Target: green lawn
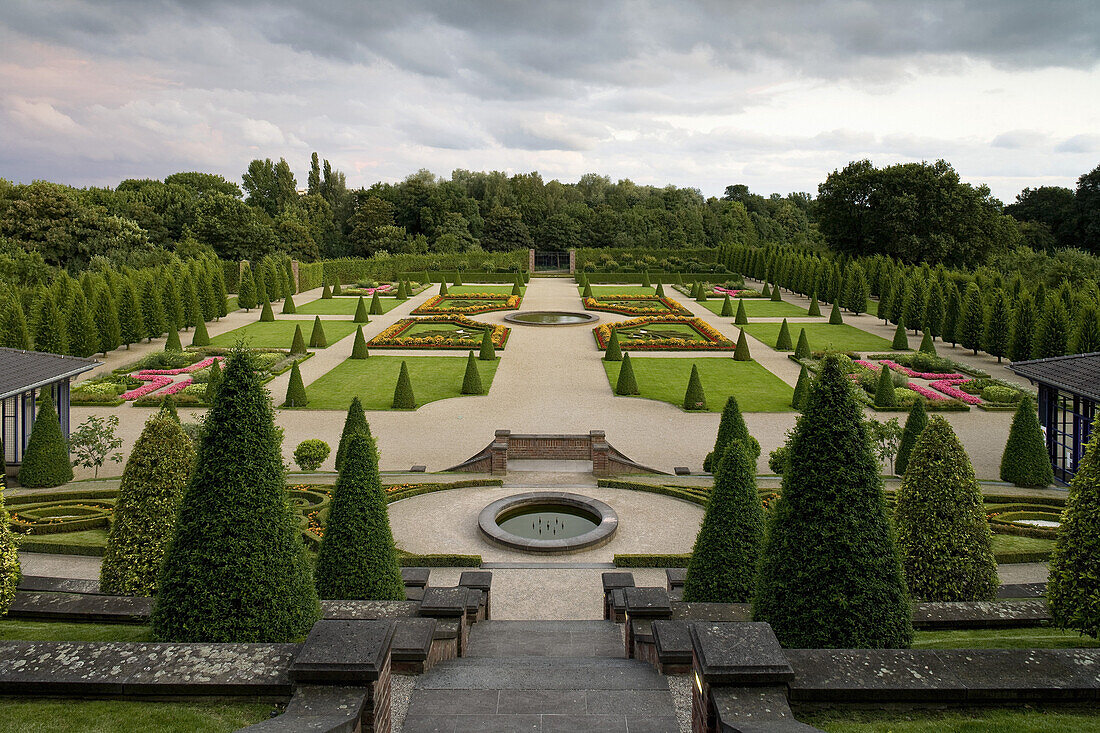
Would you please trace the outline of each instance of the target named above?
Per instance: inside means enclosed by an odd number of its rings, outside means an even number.
[[[366,410],[388,410],[391,406],[401,362],[407,362],[411,382],[418,406],[437,400],[460,396],[467,356],[394,357],[372,355],[367,360],[346,360],[306,387],[309,409],[345,410],[353,397],[358,395]],[[492,362],[477,361],[483,388],[487,393],[500,360]]]
[[[645,287],[638,285],[605,285],[599,286],[593,285],[591,288],[593,296],[598,298],[603,296],[614,295],[655,295],[656,291],[656,287]],[[665,286],[666,297],[682,297],[680,294],[672,290],[670,286]],[[578,287],[578,294],[583,295],[583,287]]]
[[[735,395],[743,412],[778,412],[790,410],[794,389],[755,361],[745,362],[722,357],[680,358],[636,357],[632,354],[631,359],[641,397],[682,405],[692,365],[697,365],[710,412],[721,412],[729,395]],[[616,384],[621,362],[604,362],[604,366],[613,391]]]
[[[307,315],[342,315],[353,316],[357,310],[358,297],[335,297],[331,299],[318,299],[296,307],[297,313]],[[403,301],[399,301],[394,298],[380,298],[379,303],[384,313],[396,307]],[[371,298],[364,296],[365,305],[370,308]]]
[[[294,336],[295,325],[300,325],[307,345],[311,335],[313,324],[312,320],[277,320],[273,322],[255,322],[211,338],[211,346],[232,346],[243,337],[248,347],[260,347],[289,349]],[[350,321],[325,320],[323,326],[329,346],[355,331],[357,324]]]
[[[510,295],[512,291],[512,285],[495,284],[474,284],[455,286],[448,284],[448,294],[452,295],[478,293],[486,293]],[[437,283],[431,294],[438,294],[439,287]],[[521,290],[525,292],[527,286],[522,286]]]
[[[0,640],[99,642],[117,641],[124,642],[145,642],[152,641],[151,630],[148,625],[82,623],[31,621],[8,619],[0,619]]]
[[[227,732],[268,719],[275,708],[271,703],[206,701],[198,702],[136,702],[113,700],[43,699],[27,699],[16,698],[0,700],[0,733],[99,733],[106,730],[115,733],[216,733]]]
[[[995,553],[1018,552],[1050,552],[1054,546],[1054,540],[1050,539],[1026,537],[1004,534],[993,534],[992,546]]]
[[[227,313],[231,313],[239,309],[238,296],[233,295],[227,297]]]
[[[693,327],[687,323],[680,322],[664,323],[660,322],[632,326],[624,328],[616,328],[621,348],[626,347],[635,343],[655,343],[659,344],[670,339],[679,339],[691,342],[709,343],[709,340]]]
[[[987,648],[1072,648],[1083,647],[1094,648],[1100,645],[1100,641],[1091,637],[1081,635],[1075,632],[1048,627],[1026,628],[959,630],[916,631],[912,648],[925,649]]]
[[[1100,733],[1100,711],[1083,709],[1041,708],[1028,706],[1020,708],[985,708],[930,710],[837,709],[801,712],[796,709],[797,720],[833,733],[1060,733],[1068,730],[1077,733]]]
[[[811,350],[816,351],[826,350],[864,352],[890,349],[890,341],[847,324],[833,325],[825,323],[790,323],[789,328],[793,344],[797,344],[800,330],[805,329]],[[744,327],[747,333],[770,347],[774,347],[781,327],[781,323],[750,323]]]
[[[108,529],[90,529],[80,531],[33,535],[27,536],[24,541],[29,542],[51,544],[56,543],[70,545],[93,546],[104,547],[106,544]]]
[[[785,302],[775,302],[765,299],[749,298],[744,300],[746,315],[751,319],[755,317],[808,317],[807,310],[791,303]],[[700,304],[718,316],[721,312],[724,300],[720,298],[708,298],[708,300]],[[737,299],[731,298],[731,305],[735,315],[738,307]]]

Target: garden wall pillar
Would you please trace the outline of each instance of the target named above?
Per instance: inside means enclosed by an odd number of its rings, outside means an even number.
[[[507,456],[510,438],[510,430],[496,430],[494,441],[490,446],[490,453],[491,461],[490,474],[507,474]]]
[[[534,272],[535,268],[535,250],[532,248],[528,250],[528,272]]]
[[[295,293],[300,293],[299,262],[295,259],[291,259],[291,267],[293,282],[293,289]]]
[[[609,446],[606,440],[605,431],[599,430],[592,430],[589,434],[591,446],[591,455],[593,467],[593,473],[598,476],[601,475],[606,475],[610,473],[609,453]]]
[[[569,274],[575,274],[576,270],[576,248],[572,248],[568,250],[569,256]]]

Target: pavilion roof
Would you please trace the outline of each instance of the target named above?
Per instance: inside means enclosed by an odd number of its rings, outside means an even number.
[[[1015,362],[1008,366],[1013,372],[1032,381],[1044,384],[1100,402],[1100,352],[1088,353]]]
[[[98,366],[101,362],[92,359],[7,348],[0,348],[0,400],[31,390],[39,388],[61,380],[75,376]]]

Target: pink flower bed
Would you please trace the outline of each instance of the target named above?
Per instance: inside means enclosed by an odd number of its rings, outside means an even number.
[[[138,373],[133,377],[147,383],[141,386],[120,394],[120,398],[124,400],[134,400],[144,396],[164,387],[172,382],[170,378],[158,375]]]
[[[188,377],[173,384],[162,391],[162,395],[172,395],[181,391],[192,384],[193,382],[192,378]]]
[[[736,289],[730,289],[720,286],[715,285],[713,288],[714,291],[718,293],[728,294],[729,295],[735,297],[741,294],[744,290]]]
[[[941,394],[951,398],[957,399],[969,405],[977,405],[983,402],[978,396],[968,394],[956,386],[970,381],[971,377],[956,373],[942,373],[918,372],[889,360],[882,360],[881,364],[885,364],[894,370],[902,373],[911,378],[931,380],[930,389],[920,385],[908,384],[908,388],[929,399],[944,399]],[[874,371],[880,371],[882,366],[866,360],[860,359],[853,362]]]
[[[969,394],[958,389],[956,385],[964,383],[971,380],[965,377],[960,379],[942,379],[931,383],[931,387],[936,390],[946,395],[960,400],[969,405],[977,405],[982,403],[981,397]]]
[[[135,376],[140,379],[142,375],[175,375],[197,371],[212,365],[215,360],[224,361],[224,357],[216,356],[218,357],[209,357],[186,367],[171,369],[145,369],[137,372]]]
[[[907,386],[909,389],[930,400],[942,400],[947,398],[944,396],[922,385],[908,384]]]
[[[362,289],[356,288],[357,293],[361,291],[364,294],[368,295],[372,295],[376,292],[386,292],[392,289],[392,285],[388,284],[378,286],[377,288],[364,288]]]

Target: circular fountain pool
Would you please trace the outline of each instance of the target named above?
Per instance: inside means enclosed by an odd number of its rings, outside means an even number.
[[[530,492],[500,499],[486,506],[479,515],[478,524],[482,535],[491,542],[513,549],[542,553],[565,553],[598,546],[610,540],[618,525],[618,517],[608,504],[579,495],[561,492]]]
[[[517,313],[506,315],[504,319],[506,322],[524,325],[548,326],[567,325],[575,325],[593,323],[599,320],[599,317],[592,314],[581,312],[553,311],[522,311]]]

